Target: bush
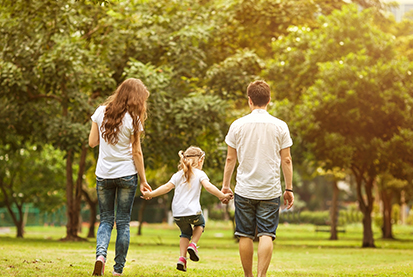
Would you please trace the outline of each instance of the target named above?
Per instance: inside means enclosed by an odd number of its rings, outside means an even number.
[[[407,224],[409,225],[413,225],[413,210],[410,210],[409,214],[407,218]]]
[[[220,209],[214,208],[208,210],[209,214],[208,213],[209,219],[216,220],[223,220],[225,216],[225,212],[224,209]]]
[[[399,224],[400,222],[401,214],[401,210],[400,205],[396,204],[393,204],[392,209],[392,214],[391,212],[392,220],[392,224]]]
[[[296,212],[287,210],[287,211],[280,212],[279,218],[279,222],[282,223],[288,223],[297,224],[301,223],[300,218],[300,212]]]
[[[280,223],[284,223],[289,222],[287,223],[297,224],[301,223],[305,224],[326,225],[330,225],[330,211],[308,211],[296,212],[286,211],[280,213]],[[350,209],[351,210],[340,210],[338,218],[338,225],[341,226],[348,224],[361,222],[363,217],[362,212],[358,211]]]
[[[330,215],[329,211],[304,211],[300,213],[300,219],[302,223],[306,223],[318,225],[329,225],[330,217]]]

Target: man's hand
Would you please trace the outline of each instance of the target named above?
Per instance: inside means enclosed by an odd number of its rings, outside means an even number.
[[[288,202],[287,210],[288,209],[290,209],[293,205],[294,201],[294,197],[293,192],[287,191],[285,191],[283,196],[284,200],[284,205],[287,205]]]
[[[231,189],[229,188],[223,188],[222,187],[221,192],[225,194],[229,194],[231,195],[230,199],[226,198],[225,197],[222,201],[221,199],[222,204],[228,204],[229,200],[232,199],[233,199],[233,193]]]

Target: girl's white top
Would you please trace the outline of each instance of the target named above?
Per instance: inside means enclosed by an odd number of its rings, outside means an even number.
[[[99,130],[99,155],[95,173],[97,177],[111,179],[132,175],[137,173],[133,160],[132,153],[132,144],[131,137],[134,133],[132,122],[132,118],[127,111],[124,117],[121,126],[119,127],[118,138],[118,142],[116,145],[108,144],[102,137],[102,133],[100,129],[103,121],[106,106],[99,106],[95,112],[91,117],[92,121],[97,123]]]
[[[184,174],[183,169],[179,171],[172,176],[169,182],[170,182],[175,186],[175,190],[173,199],[172,204],[172,211],[173,217],[178,217],[196,215],[201,213],[200,197],[202,186],[201,182],[204,180],[209,180],[208,176],[201,170],[193,168],[193,174],[190,181],[191,186],[187,183]]]

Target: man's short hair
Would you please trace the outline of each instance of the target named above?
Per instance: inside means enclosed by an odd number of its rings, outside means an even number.
[[[269,85],[264,81],[260,80],[253,82],[249,84],[247,90],[247,94],[251,99],[253,104],[258,107],[262,107],[268,104],[270,100],[271,92]]]

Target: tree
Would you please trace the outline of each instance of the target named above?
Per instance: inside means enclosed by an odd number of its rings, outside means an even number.
[[[9,145],[2,145],[0,148],[0,191],[7,209],[12,218],[17,230],[17,237],[23,238],[24,234],[23,206],[32,203],[43,211],[52,211],[57,208],[61,207],[64,195],[61,190],[64,186],[64,165],[62,161],[62,152],[53,149],[49,144],[39,149],[35,146],[26,145],[24,148],[14,149]],[[13,212],[15,207],[18,213]]]
[[[408,181],[394,178],[391,174],[387,173],[388,174],[382,174],[378,179],[378,184],[381,202],[382,202],[382,220],[383,220],[381,228],[382,232],[382,238],[388,239],[392,239],[394,238],[392,230],[393,220],[398,220],[397,218],[392,220],[392,211],[393,199],[397,192],[403,190],[408,185]]]
[[[412,65],[405,61],[396,60],[391,37],[381,32],[368,23],[368,10],[359,13],[356,7],[347,6],[340,11],[333,12],[331,16],[320,18],[320,25],[324,27],[313,31],[306,28],[293,28],[295,32],[275,45],[276,49],[284,49],[284,54],[275,59],[271,71],[276,76],[280,76],[279,85],[287,92],[289,87],[296,93],[291,96],[284,95],[293,100],[303,102],[294,109],[297,125],[293,126],[300,135],[300,141],[316,161],[323,161],[326,170],[336,167],[350,169],[356,178],[359,207],[364,215],[363,224],[364,228],[363,247],[375,247],[371,225],[371,213],[373,206],[372,188],[377,176],[392,164],[399,165],[401,161],[398,156],[385,155],[391,145],[390,141],[411,130],[411,79],[408,74]],[[405,148],[410,146],[406,143]]]
[[[97,221],[97,214],[98,202],[96,190],[96,178],[95,174],[97,158],[98,152],[96,147],[93,151],[89,152],[86,161],[85,177],[82,186],[82,195],[89,207],[90,214],[89,223],[89,228],[87,238],[95,238],[95,225]]]
[[[97,54],[97,48],[82,37],[83,33],[90,32],[86,14],[99,11],[100,6],[91,5],[83,1],[66,3],[51,1],[34,2],[20,1],[3,1],[1,8],[2,19],[1,38],[1,84],[2,96],[22,107],[26,112],[31,105],[36,107],[40,119],[33,133],[27,133],[24,129],[19,135],[40,143],[51,143],[66,153],[66,194],[68,218],[67,231],[67,239],[79,239],[77,233],[80,208],[81,189],[85,160],[87,151],[86,142],[88,128],[85,124],[91,112],[90,99],[94,92],[104,90],[113,87],[114,83],[111,77],[111,72]],[[76,183],[73,177],[73,162],[77,157],[76,153],[80,153]]]

